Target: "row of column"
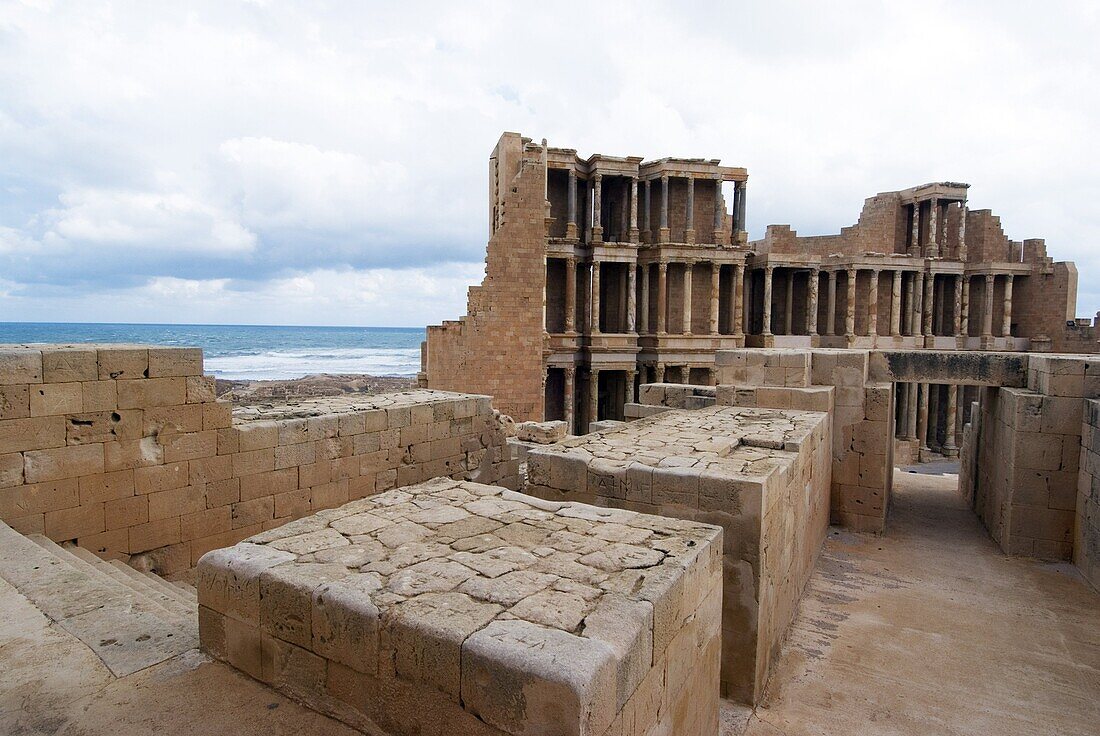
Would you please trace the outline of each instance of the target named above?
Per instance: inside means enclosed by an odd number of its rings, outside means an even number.
[[[624,176],[624,182],[622,222],[629,222],[627,236],[629,242],[639,242],[639,234],[647,242],[651,242],[651,179],[644,180],[643,230],[639,233],[638,216],[638,177],[629,177],[629,190]],[[588,181],[589,200],[591,204],[587,226],[589,243],[603,243],[604,228],[602,203],[603,189],[602,182],[603,174],[596,172]],[[567,208],[568,216],[566,238],[576,238],[578,229],[577,186],[575,169],[568,170]],[[669,212],[669,175],[663,174],[659,180],[661,184],[658,235],[657,242],[666,243],[670,241]],[[733,229],[735,233],[744,231],[747,182],[734,181]],[[695,243],[694,205],[695,176],[689,175],[684,177],[688,183],[685,210],[685,243]],[[722,180],[715,181],[715,193],[713,215],[713,242],[718,243],[721,239],[725,212],[721,189]]]
[[[914,271],[910,279],[903,279],[904,271],[894,270],[892,279],[890,319],[890,335],[933,335],[934,274]],[[866,270],[871,274],[867,304],[867,335],[878,335],[880,269],[860,269],[846,268],[846,303],[844,335],[855,337],[857,273]],[[954,275],[953,336],[966,336],[969,331],[970,285],[968,277]],[[806,325],[808,335],[818,335],[819,287],[819,269],[808,269],[808,297],[806,301]],[[831,270],[827,272],[827,292],[824,335],[835,335],[838,271]],[[762,335],[772,335],[772,297],[775,266],[766,266],[764,270]],[[986,273],[981,337],[992,337],[993,304],[995,275]],[[1011,334],[1013,274],[1005,275],[1004,307],[1002,315],[1002,335],[1007,336]],[[793,282],[796,269],[789,269],[783,318],[785,334],[791,334],[793,318]],[[902,304],[903,288],[908,306],[903,323]]]
[[[964,402],[966,387],[953,384],[899,383],[896,388],[897,418],[895,437],[902,440],[919,441],[920,451],[940,450],[947,457],[958,456],[964,419],[962,408]],[[939,422],[941,400],[944,404],[942,428],[944,440],[941,445],[939,439],[941,426]]]
[[[939,258],[946,249],[947,241],[947,209],[949,202],[942,203],[936,198],[930,198],[929,203],[929,213],[926,231],[926,241],[922,244],[920,240],[922,202],[916,201],[911,204],[911,230],[909,242],[909,256]],[[967,249],[965,239],[967,209],[964,202],[960,202],[961,209],[958,227],[958,260],[966,261],[967,257]]]

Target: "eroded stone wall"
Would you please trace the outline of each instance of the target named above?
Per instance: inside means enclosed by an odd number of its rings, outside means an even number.
[[[72,540],[104,557],[131,559],[144,554],[142,563],[163,573],[188,568],[204,553],[310,513],[395,487],[437,476],[456,476],[515,485],[515,467],[488,397],[422,390],[370,397],[305,401],[295,407],[247,411],[235,422],[230,404],[215,400],[214,379],[204,375],[200,349],[79,345],[46,347],[0,347],[0,518],[21,533],[41,533],[58,542]]]
[[[1081,457],[1074,532],[1074,563],[1092,585],[1100,591],[1100,400],[1087,400],[1085,404],[1081,441]]]

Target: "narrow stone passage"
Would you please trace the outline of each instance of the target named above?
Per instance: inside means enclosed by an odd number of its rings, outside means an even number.
[[[957,477],[895,472],[894,500],[886,536],[854,535],[833,528],[762,702],[754,713],[728,704],[723,715],[724,735],[814,734],[1096,734],[1100,714],[1100,597],[1070,565],[1004,557],[957,492]]]

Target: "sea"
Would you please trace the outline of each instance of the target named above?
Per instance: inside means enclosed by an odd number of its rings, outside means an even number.
[[[342,374],[368,374],[376,376],[415,376],[420,366],[420,343],[424,338],[425,328],[147,324],[67,323],[22,323],[0,322],[0,343],[142,343],[171,346],[201,347],[204,351],[206,372],[220,378],[245,380],[292,379],[319,373]]]

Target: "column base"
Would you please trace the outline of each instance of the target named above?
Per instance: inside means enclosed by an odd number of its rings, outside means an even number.
[[[638,228],[630,228],[628,232],[628,241],[634,243],[640,242],[639,236],[640,232]]]
[[[935,335],[925,335],[923,339],[923,343],[925,348],[935,348]]]
[[[932,450],[928,447],[921,447],[918,452],[918,461],[921,463],[925,463],[930,462],[934,459],[934,455]]]
[[[591,241],[595,243],[601,243],[603,240],[603,228],[599,226],[596,226],[591,229]]]
[[[739,245],[743,245],[747,244],[748,240],[748,236],[746,231],[739,231],[733,235],[732,240],[734,244]]]
[[[696,241],[696,233],[694,229],[689,229],[685,231],[685,243],[690,244],[694,244]]]
[[[979,340],[979,350],[993,350],[995,347],[995,338],[991,335],[982,335]]]
[[[568,223],[566,231],[566,239],[577,239],[577,227],[575,223]]]
[[[659,233],[658,238],[659,238],[658,242],[663,243],[668,243],[670,240],[670,228],[660,228],[658,232]]]
[[[650,242],[651,231],[647,229],[640,232],[640,242]]]
[[[951,458],[955,458],[959,456],[959,452],[958,448],[954,447],[944,447],[942,449],[944,457]]]

